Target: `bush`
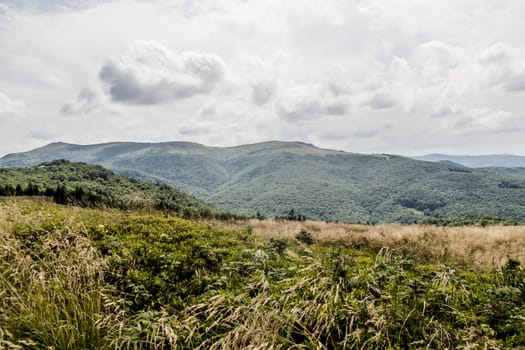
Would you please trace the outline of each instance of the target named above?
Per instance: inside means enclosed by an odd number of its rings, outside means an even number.
[[[311,233],[306,230],[307,229],[302,228],[298,234],[295,237],[297,240],[308,245],[310,245],[314,243],[314,239]]]

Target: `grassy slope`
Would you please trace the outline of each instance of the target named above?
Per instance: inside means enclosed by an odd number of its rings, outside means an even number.
[[[403,157],[382,155],[363,155],[319,149],[309,144],[274,142],[227,148],[213,148],[191,143],[176,142],[156,144],[119,143],[85,146],[54,144],[23,154],[11,155],[3,158],[0,165],[27,165],[39,160],[49,160],[55,156],[98,163],[125,175],[168,183],[224,208],[253,214],[257,211],[269,216],[282,215],[291,209],[312,219],[364,222],[412,222],[428,216],[451,217],[470,215],[489,215],[517,221],[525,222],[525,180],[449,164],[422,162]],[[501,186],[506,181],[514,186]]]
[[[199,223],[161,216],[106,210],[82,209],[10,199],[0,204],[0,347],[5,348],[105,349],[114,348],[157,349],[290,349],[376,349],[517,348],[525,346],[525,274],[518,262],[511,261],[498,270],[480,270],[473,272],[449,259],[436,266],[424,254],[404,255],[386,247],[377,250],[364,244],[360,248],[324,242],[307,245],[291,238],[267,238],[254,235],[248,227],[241,231],[230,232]]]
[[[187,216],[202,217],[218,216],[222,214],[230,215],[226,212],[218,209],[196,198],[171,187],[137,180],[118,175],[98,165],[65,161],[55,161],[48,163],[44,163],[38,166],[23,168],[6,168],[0,169],[0,188],[6,185],[15,186],[19,183],[23,189],[30,183],[37,185],[42,193],[47,188],[55,188],[59,185],[64,185],[71,192],[80,186],[85,193],[85,197],[92,195],[95,199],[95,205],[128,208],[162,209],[167,208],[178,212]]]

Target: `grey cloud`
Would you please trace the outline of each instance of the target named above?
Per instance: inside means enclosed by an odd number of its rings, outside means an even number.
[[[442,105],[432,113],[431,112],[431,117],[437,117],[435,118],[445,117],[453,115],[456,115],[463,112],[461,109],[454,105]]]
[[[274,84],[267,82],[259,82],[252,85],[252,96],[253,102],[257,105],[263,105],[269,102],[274,96],[276,92],[276,88]]]
[[[327,115],[336,116],[341,116],[346,114],[349,108],[346,96],[334,96],[328,87],[324,86],[299,86],[284,92],[278,104],[278,113],[284,119],[290,122],[295,122],[301,120],[305,120]]]
[[[320,116],[327,115],[340,116],[346,114],[347,110],[347,106],[342,103],[334,102],[323,103],[322,101],[305,100],[296,104],[290,108],[282,107],[278,110],[281,116],[288,121],[293,122],[306,119],[311,119]]]
[[[340,100],[335,100],[326,102],[325,103],[322,107],[322,112],[323,110],[324,114],[330,115],[339,116],[343,115],[347,113],[348,107],[344,101]]]
[[[330,131],[326,131],[319,134],[320,139],[327,140],[344,140],[349,138],[349,134],[351,134],[346,130],[328,130]]]
[[[179,130],[180,135],[190,136],[196,136],[205,134],[209,134],[211,131],[210,127],[195,125],[184,125],[186,126],[182,126]]]
[[[72,102],[67,102],[63,104],[59,111],[61,115],[70,115],[74,114],[75,108],[74,103]]]
[[[28,134],[29,138],[38,140],[42,140],[46,141],[53,140],[57,138],[57,134],[56,130],[46,129],[33,129],[35,130],[31,130]]]
[[[387,94],[383,92],[379,92],[374,94],[373,95],[366,103],[366,105],[373,109],[387,109],[395,106],[396,102],[392,97]]]
[[[357,138],[368,138],[373,137],[379,135],[380,131],[377,129],[373,129],[369,128],[371,129],[359,129],[353,132],[352,135],[353,136]]]
[[[296,104],[291,108],[281,107],[279,112],[282,117],[288,121],[292,122],[299,121],[303,119],[310,119],[318,115],[323,111],[319,103],[315,101],[303,101]]]
[[[90,112],[99,107],[100,98],[96,92],[88,88],[83,88],[80,92],[78,96],[76,101],[69,101],[63,104],[59,111],[61,115],[68,116],[80,113],[85,114]]]
[[[198,53],[190,52],[176,53],[158,44],[149,42],[141,42],[136,45],[133,51],[118,58],[109,60],[101,69],[99,77],[108,87],[108,93],[113,101],[129,104],[143,105],[154,104],[187,98],[196,95],[209,93],[222,80],[224,73],[224,63],[218,55],[209,53]]]
[[[523,74],[519,76],[512,79],[503,86],[506,91],[513,92],[525,91],[525,74]]]

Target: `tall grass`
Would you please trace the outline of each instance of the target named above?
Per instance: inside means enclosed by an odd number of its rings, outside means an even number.
[[[523,248],[520,228],[442,228],[411,226],[379,226],[259,221],[229,224],[234,231],[225,231],[199,223],[145,213],[82,209],[17,200],[0,204],[0,348],[17,349],[447,349],[504,349],[525,347],[525,271],[518,261],[508,258]],[[488,245],[482,255],[466,255],[469,246]],[[495,253],[502,255],[501,260],[488,258]]]
[[[2,229],[0,233],[0,290],[2,294],[0,301],[0,324],[6,334],[21,340],[25,347],[38,349],[44,346],[58,349],[79,348],[105,348],[118,332],[120,312],[118,307],[105,293],[102,286],[104,267],[104,262],[86,238],[66,231],[50,231],[40,237],[42,241],[34,241],[28,232],[9,232]]]
[[[378,225],[377,226],[309,221],[304,222],[265,220],[251,220],[247,223],[243,222],[233,222],[227,223],[215,222],[214,224],[230,229],[240,229],[248,224],[255,235],[293,240],[301,230],[307,230],[319,244],[336,245],[342,245],[359,249],[364,249],[376,253],[385,247],[406,255],[412,255],[424,262],[435,263],[443,263],[452,262],[468,268],[487,270],[503,266],[511,258],[525,264],[525,226],[499,226],[477,227],[472,226],[458,227],[442,227],[423,225],[402,225],[396,224]]]
[[[95,210],[62,209],[53,206],[11,201],[8,206],[2,205],[0,212],[0,348],[18,349],[162,349],[167,342],[170,329],[163,328],[165,315],[143,313],[129,317],[123,308],[125,301],[118,298],[115,289],[105,282],[105,274],[109,273],[106,261],[93,246],[91,241],[83,232],[83,227],[92,220],[108,217],[108,213]]]

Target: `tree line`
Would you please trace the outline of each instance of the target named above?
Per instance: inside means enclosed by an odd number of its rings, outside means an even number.
[[[77,186],[72,191],[62,184],[58,184],[54,187],[47,186],[42,189],[36,184],[29,182],[25,187],[20,184],[14,186],[10,184],[5,184],[4,186],[0,186],[0,196],[39,196],[52,197],[53,201],[58,204],[69,204],[87,207],[94,207],[102,205],[107,205],[112,206],[117,203],[106,194],[106,195],[97,194],[90,191],[86,191],[83,187]]]
[[[88,190],[81,186],[76,186],[73,190],[60,183],[55,186],[47,186],[42,189],[36,184],[30,182],[25,186],[18,184],[14,186],[10,184],[0,185],[0,197],[21,196],[42,196],[52,198],[54,203],[64,205],[71,205],[94,208],[99,207],[107,207],[119,209],[131,209],[135,208],[154,209],[171,213],[186,219],[194,219],[203,218],[223,220],[241,220],[246,219],[246,216],[234,213],[224,211],[220,211],[209,207],[200,207],[191,203],[179,204],[175,196],[166,195],[156,199],[151,203],[151,208],[130,203],[125,200],[120,198],[116,198],[109,193],[99,189],[95,192]],[[172,190],[166,185],[160,186],[160,190]]]

